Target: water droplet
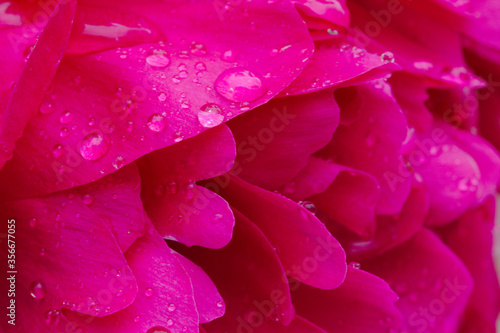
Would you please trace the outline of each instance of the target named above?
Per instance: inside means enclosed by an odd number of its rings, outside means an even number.
[[[395,61],[394,54],[391,52],[388,51],[381,54],[381,60],[386,62],[390,62],[393,63]]]
[[[199,71],[205,71],[207,70],[206,66],[203,62],[199,62],[195,64],[195,69]]]
[[[277,49],[272,49],[270,52],[269,56],[273,58],[276,57],[279,53],[280,51]]]
[[[123,167],[126,163],[123,156],[118,156],[112,164],[115,169],[119,169]]]
[[[63,152],[63,147],[61,145],[57,145],[53,148],[52,153],[55,159],[59,158],[62,155],[64,151]]]
[[[309,211],[314,215],[316,214],[317,210],[316,206],[311,202],[309,201],[299,201],[298,204],[305,208]]]
[[[157,326],[158,327],[154,327],[148,330],[146,333],[169,333],[171,332],[167,329],[163,327]]]
[[[91,161],[99,159],[105,155],[109,148],[109,143],[105,136],[101,133],[97,132],[93,132],[85,136],[81,142],[79,150],[82,157],[87,160]]]
[[[180,71],[178,75],[178,76],[180,79],[184,79],[188,77],[188,75],[187,71]]]
[[[41,300],[45,298],[46,294],[46,289],[44,284],[40,281],[34,281],[31,285],[29,290],[32,297],[37,300]]]
[[[134,318],[134,322],[136,323],[140,322],[140,318],[141,317],[137,316]]]
[[[72,116],[71,112],[68,111],[64,113],[59,117],[59,122],[62,124],[66,124],[70,123],[73,119],[73,114]]]
[[[37,223],[37,219],[36,218],[32,218],[31,220],[30,218],[29,225],[32,229],[33,228],[36,227]]]
[[[175,311],[176,307],[175,304],[171,303],[170,303],[167,308],[168,310],[168,311],[172,312]]]
[[[337,36],[339,34],[338,30],[333,29],[329,28],[327,30],[328,34],[332,35],[333,36]]]
[[[43,256],[41,257],[45,256],[46,253],[44,248],[43,247],[40,251],[40,256]]]
[[[173,324],[173,320],[172,319],[168,319],[167,322],[167,326],[172,326]]]
[[[349,266],[355,269],[359,269],[361,268],[361,264],[357,262],[351,262],[350,261]]]
[[[224,306],[224,302],[223,301],[219,301],[216,303],[217,307],[222,308]]]
[[[239,68],[230,68],[222,72],[215,81],[215,88],[219,94],[230,101],[241,102],[250,102],[256,100],[264,95],[267,91],[267,87],[264,80],[254,73],[248,70]]]
[[[165,123],[164,118],[162,115],[158,114],[154,114],[149,118],[148,127],[149,129],[154,132],[160,132],[164,130],[166,124]]]
[[[229,49],[229,50],[224,51],[221,56],[221,60],[225,61],[226,62],[233,62],[235,60],[236,56],[234,50]]]
[[[159,49],[154,49],[152,50],[151,50],[146,58],[146,63],[150,65],[151,67],[159,69],[167,66],[170,64],[170,60],[166,52],[166,51]]]
[[[145,292],[145,296],[148,297],[152,297],[154,294],[154,290],[151,288],[146,288],[144,294]]]
[[[193,42],[191,46],[191,53],[198,56],[205,55],[207,51],[205,45],[201,43],[197,42]]]
[[[222,109],[216,104],[206,104],[202,106],[198,114],[198,120],[200,121],[201,125],[207,128],[211,128],[216,126],[222,123],[224,119],[224,115],[222,115]]]
[[[65,138],[69,136],[69,130],[65,127],[63,128],[62,128],[60,132],[60,136],[61,138]]]
[[[94,198],[92,194],[85,194],[82,199],[83,203],[86,205],[90,205],[94,202]]]
[[[211,218],[211,222],[215,224],[215,223],[219,223],[223,218],[223,215],[221,214],[216,214]]]
[[[191,183],[187,185],[185,189],[185,196],[187,200],[192,200],[196,195],[196,185],[193,183]]]
[[[40,105],[39,112],[44,115],[47,115],[53,113],[55,110],[55,106],[51,103],[47,103],[45,102]]]

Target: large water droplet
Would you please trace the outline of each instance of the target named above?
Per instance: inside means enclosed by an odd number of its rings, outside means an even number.
[[[248,102],[256,100],[264,95],[267,91],[267,87],[263,79],[256,74],[248,70],[239,68],[231,68],[222,72],[215,81],[215,88],[219,94],[230,101],[241,102]]]
[[[79,148],[81,156],[85,159],[90,161],[98,159],[105,155],[109,148],[109,142],[103,134],[98,132],[93,132],[84,137],[80,144],[80,148]]]
[[[46,294],[46,289],[44,284],[40,281],[34,281],[31,285],[29,290],[32,297],[37,300],[41,300],[45,298]]]
[[[216,104],[206,104],[202,106],[198,114],[198,120],[200,121],[201,125],[205,127],[210,128],[214,127],[222,123],[224,119],[224,115],[222,115],[222,109]]]
[[[150,116],[148,123],[148,127],[151,131],[156,132],[162,132],[165,127],[165,121],[163,116],[159,114],[152,114],[154,115]]]
[[[170,64],[170,60],[166,52],[166,51],[159,49],[154,49],[152,50],[151,50],[146,58],[146,63],[148,63],[151,67],[159,69],[167,66]]]

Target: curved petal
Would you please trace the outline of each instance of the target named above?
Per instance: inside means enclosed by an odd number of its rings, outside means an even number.
[[[495,211],[495,200],[491,197],[481,206],[467,212],[455,223],[441,232],[444,241],[464,263],[469,270],[474,280],[474,288],[465,312],[465,318],[460,332],[469,333],[479,331],[487,333],[496,331],[495,325],[500,308],[500,288],[494,262],[492,255],[493,239],[492,231],[494,227]]]
[[[371,274],[355,268],[349,267],[345,282],[338,288],[334,290],[321,290],[299,284],[293,294],[293,299],[297,312],[330,333],[376,333],[389,332],[400,327],[402,321],[401,314],[394,304],[398,298],[385,281]]]
[[[137,279],[139,290],[135,299],[131,305],[120,311],[102,318],[82,316],[76,312],[69,312],[65,313],[74,326],[85,332],[94,332],[99,333],[110,332],[114,333],[125,332],[152,332],[149,330],[155,328],[159,331],[166,331],[194,333],[198,333],[198,316],[190,278],[177,259],[177,255],[170,250],[165,242],[154,230],[152,226],[148,221],[148,233],[142,238],[138,239],[126,253],[127,261]]]
[[[308,22],[308,26],[314,25],[316,27],[319,25],[323,25],[327,27],[330,27],[332,23],[339,26],[348,27],[350,22],[350,14],[345,0],[324,0],[320,1],[310,0],[294,0],[293,2],[298,10],[303,14],[304,19]]]
[[[236,218],[234,237],[227,247],[219,250],[209,250],[195,247],[189,248],[179,248],[180,252],[196,263],[200,264],[217,286],[226,304],[226,315],[203,326],[207,332],[236,332],[257,326],[261,326],[271,331],[273,327],[289,324],[293,320],[294,312],[291,302],[289,286],[282,266],[273,248],[262,232],[242,214],[234,210]]]
[[[466,306],[473,288],[473,281],[465,266],[455,254],[448,248],[430,231],[423,229],[407,242],[375,259],[362,263],[362,267],[387,281],[400,297],[397,305],[404,315],[405,319],[405,329],[409,332],[434,332],[447,333],[456,332],[460,323],[461,316]]]
[[[331,90],[326,90],[318,93],[294,97],[282,98],[271,101],[255,110],[232,120],[229,125],[235,137],[238,151],[235,164],[232,172],[251,183],[267,189],[275,189],[291,179],[307,164],[307,160],[312,153],[322,148],[330,141],[339,121],[339,110]]]
[[[162,30],[169,43],[145,44],[87,55],[68,57],[63,60],[42,105],[42,110],[53,113],[35,115],[27,126],[24,135],[18,142],[13,158],[0,175],[0,181],[5,197],[8,186],[9,196],[18,197],[52,192],[94,181],[148,153],[197,135],[209,128],[266,102],[290,83],[304,67],[312,51],[311,40],[300,16],[287,0],[270,7],[265,0],[246,2],[231,11],[236,17],[228,16],[220,22],[213,1],[205,0],[196,2],[181,1],[141,4],[127,4],[127,10],[135,12],[162,26]],[[57,144],[65,147],[77,159],[69,164],[66,155],[55,158],[52,151]],[[275,58],[268,53],[275,47],[282,48],[287,49]],[[236,58],[229,58],[227,51]]]
[[[325,159],[330,159],[337,163],[372,174],[380,184],[381,195],[376,207],[376,214],[394,214],[400,211],[409,194],[412,178],[404,176],[409,173],[404,165],[401,153],[401,147],[407,135],[408,127],[406,120],[400,108],[392,94],[389,85],[381,80],[371,83],[337,90],[335,95],[341,109],[341,115],[344,109],[349,113],[353,113],[352,108],[359,108],[361,115],[358,120],[350,124],[339,126],[328,146],[315,155]],[[344,99],[344,91],[349,91],[348,98]],[[353,93],[356,98],[352,98]],[[397,177],[397,181],[392,180]]]
[[[341,246],[318,219],[305,208],[279,194],[273,193],[247,183],[235,176],[228,175],[227,178],[218,178],[204,185],[212,189],[216,187],[229,202],[233,206],[239,210],[261,229],[271,243],[275,247],[279,257],[288,274],[302,282],[319,288],[330,289],[338,287],[344,281],[346,269],[345,254]]]
[[[7,105],[0,128],[0,169],[10,159],[17,140],[22,136],[27,123],[35,114],[42,98],[56,73],[68,40],[74,17],[76,5],[76,0],[59,2],[39,37],[13,90]]]

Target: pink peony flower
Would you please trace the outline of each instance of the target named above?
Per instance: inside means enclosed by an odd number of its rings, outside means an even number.
[[[326,333],[484,333],[493,332],[500,307],[500,290],[492,253],[496,195],[500,181],[499,90],[500,80],[499,5],[492,1],[399,0],[275,0],[119,1],[69,0],[13,1],[0,1],[0,70],[0,215],[4,226],[0,243],[3,273],[1,306],[6,312],[0,325],[2,332],[157,333]]]

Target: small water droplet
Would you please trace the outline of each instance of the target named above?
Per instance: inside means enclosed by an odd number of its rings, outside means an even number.
[[[207,70],[206,66],[203,62],[199,62],[195,64],[195,69],[199,71],[205,71]]]
[[[34,281],[31,285],[29,291],[30,289],[30,294],[33,298],[37,300],[41,300],[45,298],[46,294],[46,289],[44,284],[40,281]]]
[[[172,319],[168,319],[167,322],[167,326],[172,326],[173,324],[173,320]]]
[[[33,228],[36,227],[37,223],[37,219],[36,218],[32,218],[31,220],[30,218],[29,225],[32,229]]]
[[[159,133],[160,132],[164,130],[165,126],[166,126],[165,121],[163,116],[159,114],[152,114],[154,115],[150,116],[148,123],[148,127],[151,131]]]
[[[94,198],[92,194],[85,194],[82,199],[82,202],[86,205],[90,205],[94,202]]]
[[[235,54],[234,50],[229,49],[229,50],[224,51],[221,56],[221,60],[222,60],[226,62],[234,62],[236,58],[236,54]]]
[[[394,54],[391,52],[388,51],[381,54],[381,60],[386,62],[390,62],[393,63],[395,61]]]
[[[140,322],[140,318],[141,317],[137,316],[134,318],[134,322],[136,323]]]
[[[69,136],[69,132],[68,128],[64,127],[65,128],[62,128],[60,132],[60,136],[61,138],[65,138]]]
[[[212,103],[203,105],[198,113],[198,120],[200,121],[201,125],[207,128],[211,128],[216,126],[222,123],[224,119],[224,115],[222,115],[222,109],[216,104],[210,104]]]
[[[178,75],[178,76],[180,79],[184,79],[188,77],[188,75],[187,71],[180,71]]]
[[[151,288],[146,288],[144,294],[145,292],[145,296],[148,297],[152,297],[154,294],[154,290]]]
[[[53,113],[55,110],[55,106],[51,103],[50,103],[45,102],[40,105],[39,112],[44,115],[47,115]]]
[[[53,148],[52,153],[53,155],[56,159],[60,157],[61,155],[62,157],[63,151],[64,153],[62,145],[57,145]]]
[[[45,256],[46,253],[44,248],[43,247],[40,251],[40,256],[43,256],[41,257]]]
[[[279,54],[280,51],[277,49],[272,49],[269,54],[270,56],[270,57],[274,58],[275,57]]]
[[[224,302],[223,301],[219,301],[216,303],[217,307],[222,308],[224,306]]]
[[[316,206],[311,202],[309,201],[299,201],[298,204],[305,208],[309,211],[314,215],[316,214],[317,210]]]
[[[198,56],[205,55],[207,51],[205,45],[201,43],[197,42],[193,42],[191,46],[191,53]]]
[[[361,268],[361,264],[357,262],[351,262],[350,261],[349,266],[355,269],[359,269]]]
[[[219,223],[223,218],[223,215],[221,214],[216,214],[211,218],[211,222],[215,224],[215,223]]]
[[[98,132],[92,132],[84,137],[80,144],[79,150],[82,157],[87,160],[91,161],[99,159],[105,155],[109,148],[109,142],[103,134]]]
[[[148,330],[146,333],[172,333],[167,329],[163,327],[157,326],[155,327],[154,327]]]
[[[171,303],[170,303],[167,308],[168,310],[168,311],[172,312],[175,311],[176,307],[175,304]]]
[[[117,156],[112,165],[115,169],[119,169],[123,167],[126,163],[124,157],[122,156]]]
[[[152,50],[151,50],[146,58],[146,63],[150,65],[152,67],[158,69],[163,68],[169,65],[170,64],[170,60],[165,50],[159,49],[154,49]]]
[[[68,111],[64,113],[59,117],[59,122],[62,124],[66,124],[70,123],[73,119],[73,116],[71,112]]]
[[[217,78],[215,82],[215,88],[219,94],[228,100],[238,102],[250,102],[258,99],[264,95],[267,91],[267,87],[263,79],[256,74],[246,69],[236,68],[230,68],[222,72]]]

